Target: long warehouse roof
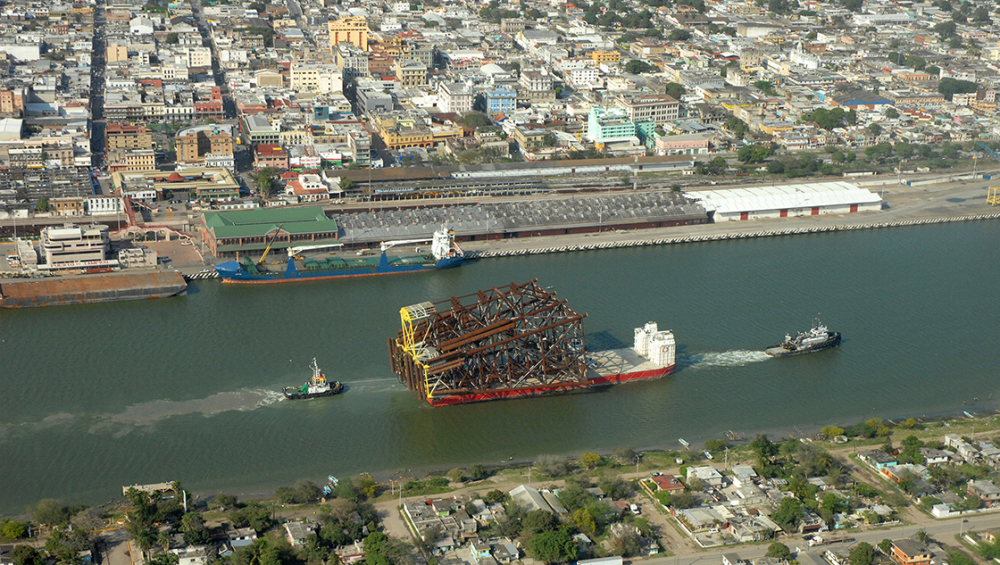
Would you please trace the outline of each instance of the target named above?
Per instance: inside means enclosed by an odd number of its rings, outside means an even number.
[[[849,205],[874,203],[882,200],[878,195],[848,182],[839,181],[833,182],[771,186],[762,186],[743,188],[686,192],[688,197],[702,202],[709,210],[714,209],[721,213],[730,213]]]

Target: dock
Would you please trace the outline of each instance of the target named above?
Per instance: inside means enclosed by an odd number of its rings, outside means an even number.
[[[141,274],[121,274],[93,275],[68,278],[47,278],[40,280],[4,282],[0,284],[0,307],[9,308],[20,308],[110,302],[174,296],[186,294],[187,284],[182,275],[176,272],[156,272]]]
[[[157,492],[172,491],[173,489],[173,483],[169,482],[163,482],[159,483],[142,485],[138,484],[130,485],[126,485],[122,487],[123,495],[127,495],[129,490],[134,489],[140,492],[151,493]]]

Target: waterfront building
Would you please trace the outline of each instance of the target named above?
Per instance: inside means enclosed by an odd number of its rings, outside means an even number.
[[[109,246],[109,226],[95,224],[80,226],[69,224],[62,227],[50,227],[42,229],[40,247],[46,263],[50,266],[57,266],[61,264],[79,261],[105,261]]]
[[[215,257],[240,257],[248,253],[252,256],[259,256],[273,238],[272,249],[280,249],[303,244],[317,245],[338,242],[338,225],[336,221],[327,217],[321,206],[309,207],[261,208],[252,210],[228,212],[211,212],[204,215],[201,230],[208,248]]]

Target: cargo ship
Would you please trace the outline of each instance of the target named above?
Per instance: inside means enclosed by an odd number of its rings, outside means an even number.
[[[285,397],[289,399],[306,399],[324,397],[339,394],[343,391],[343,385],[336,381],[332,383],[328,381],[318,366],[314,357],[310,366],[313,373],[311,379],[299,387],[284,387],[282,390]]]
[[[800,332],[794,337],[786,333],[785,340],[780,344],[768,347],[765,351],[767,355],[778,357],[806,354],[825,350],[838,346],[841,341],[841,334],[837,332],[832,332],[816,318],[812,329],[805,332]]]
[[[433,407],[600,389],[629,382],[658,379],[670,374],[676,367],[676,344],[672,331],[660,331],[656,322],[650,322],[635,330],[632,348],[591,351],[585,345],[582,321],[586,316],[578,314],[553,294],[532,281],[523,285],[514,284],[435,304],[428,301],[401,309],[402,329],[389,343],[391,367],[400,380]],[[439,312],[438,305],[448,305],[449,309]]]
[[[240,261],[229,261],[217,265],[216,269],[224,283],[273,283],[316,280],[332,278],[369,276],[421,272],[460,266],[464,259],[464,253],[455,241],[455,232],[443,226],[429,238],[384,242],[380,246],[380,256],[365,256],[363,250],[352,254],[342,251],[342,244],[332,244],[292,247],[288,249],[288,259],[283,269],[272,269],[263,262],[270,249],[270,244],[259,261],[254,261],[246,256]],[[394,246],[417,243],[424,243],[429,241],[431,245],[429,252],[406,255],[388,255],[387,250]]]

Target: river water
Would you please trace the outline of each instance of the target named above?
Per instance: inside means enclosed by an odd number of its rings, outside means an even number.
[[[139,302],[0,312],[0,513],[16,513],[44,496],[92,504],[118,497],[124,484],[180,480],[195,492],[265,490],[303,478],[447,467],[627,446],[676,448],[678,437],[696,443],[730,430],[743,432],[810,430],[832,423],[846,424],[868,417],[896,418],[992,407],[999,398],[997,330],[1000,313],[999,221],[483,260],[449,271],[401,276],[263,286],[222,285],[214,281],[194,283],[187,297]],[[386,341],[399,328],[399,307],[534,278],[553,288],[579,312],[585,312],[589,348],[630,345],[633,328],[651,320],[676,332],[680,369],[663,380],[625,385],[603,392],[430,409],[398,382],[389,368]],[[799,358],[769,359],[759,351],[794,331],[807,329],[816,313],[845,339],[840,349]],[[338,397],[302,402],[282,401],[279,387],[304,382],[314,356],[329,377],[348,382],[348,392]]]

